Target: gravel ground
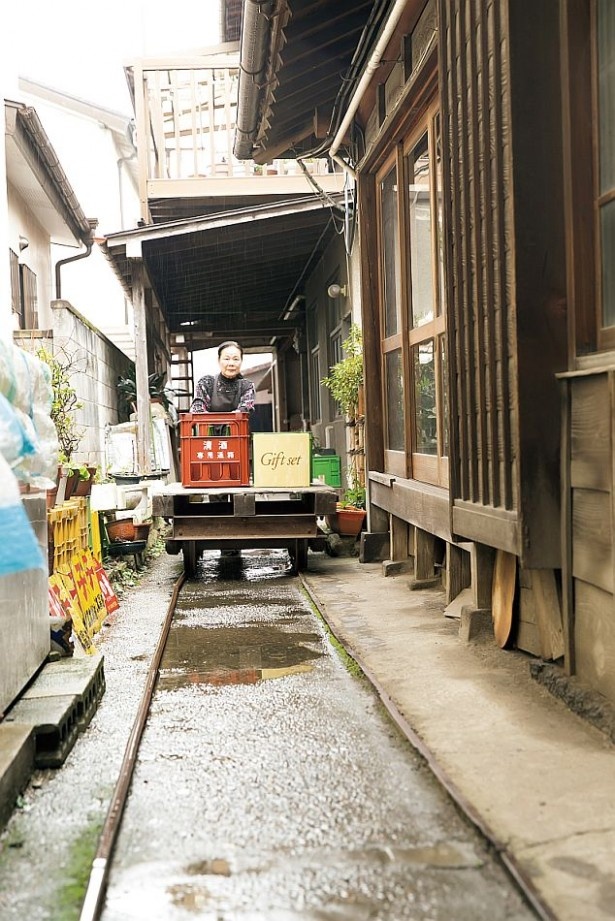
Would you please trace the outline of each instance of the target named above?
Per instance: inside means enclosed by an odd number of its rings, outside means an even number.
[[[80,736],[61,769],[36,771],[17,808],[0,838],[0,918],[4,921],[61,921],[77,917],[82,883],[87,874],[124,754],[125,748],[139,704],[148,669],[168,606],[174,583],[181,571],[181,559],[162,554],[143,575],[140,585],[123,595],[119,610],[109,617],[95,641],[104,658],[106,691],[87,730]]]
[[[346,671],[297,581],[285,575],[282,554],[248,555],[240,562],[209,554],[200,566],[199,578],[183,587],[144,738],[110,876],[103,921],[173,921],[196,916],[209,921],[501,921],[526,921],[533,917],[482,840],[462,818],[423,763],[389,721],[371,687]],[[95,716],[60,770],[37,771],[0,840],[0,918],[4,921],[71,921],[78,918],[91,864],[175,581],[181,570],[181,558],[160,556],[105,624],[97,644],[105,659],[106,690]]]

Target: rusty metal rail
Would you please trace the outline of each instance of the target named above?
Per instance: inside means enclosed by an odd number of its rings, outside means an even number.
[[[111,858],[117,839],[126,802],[134,773],[140,743],[149,713],[156,681],[174,614],[178,596],[186,577],[183,572],[175,583],[156,648],[148,671],[146,683],[139,708],[126,747],[119,775],[108,810],[99,841],[97,851],[92,863],[88,884],[80,916],[80,921],[97,921],[102,912]]]

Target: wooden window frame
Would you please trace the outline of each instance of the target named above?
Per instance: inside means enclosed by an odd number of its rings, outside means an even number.
[[[449,483],[448,457],[445,451],[444,387],[441,346],[446,333],[445,294],[442,290],[438,243],[441,227],[438,215],[438,182],[436,137],[439,108],[437,100],[433,100],[417,122],[381,165],[376,174],[376,221],[378,244],[378,278],[382,381],[381,399],[384,421],[384,466],[387,473],[447,488]],[[432,251],[431,266],[434,303],[434,318],[416,329],[411,326],[412,308],[412,275],[410,259],[407,196],[399,193],[397,199],[399,234],[399,265],[397,293],[398,329],[394,335],[385,336],[384,261],[382,257],[383,234],[381,196],[382,182],[395,164],[399,190],[408,188],[408,159],[413,149],[427,133],[430,168],[430,207],[432,219],[431,247]],[[434,367],[436,395],[437,455],[427,455],[416,451],[416,411],[413,351],[417,345],[428,340],[434,340]],[[387,354],[400,350],[404,388],[404,451],[387,449],[388,418],[387,382],[384,368]]]
[[[567,261],[569,367],[580,369],[595,362],[597,353],[615,351],[615,327],[602,326],[602,271],[600,221],[600,205],[605,203],[599,196],[599,164],[596,0],[562,0],[561,19],[561,39],[564,153],[564,197]],[[591,130],[584,130],[590,112]]]
[[[401,145],[397,145],[378,170],[376,176],[376,218],[378,249],[378,281],[379,303],[380,353],[382,372],[381,404],[383,409],[384,459],[385,472],[407,479],[410,473],[410,447],[408,435],[407,412],[404,413],[404,450],[388,449],[387,444],[389,425],[387,391],[387,378],[385,368],[387,354],[401,350],[402,373],[404,384],[408,382],[407,349],[404,344],[407,338],[407,318],[402,306],[406,301],[405,292],[407,283],[404,261],[401,257],[401,251],[396,252],[396,290],[397,332],[387,337],[385,323],[385,280],[384,276],[382,206],[381,188],[384,179],[395,166],[398,189],[397,204],[398,244],[400,248],[405,237],[405,228],[403,210],[399,189],[404,183],[404,165]],[[405,388],[404,393],[407,406],[408,396]]]
[[[596,279],[596,305],[595,309],[598,351],[615,349],[615,326],[603,327],[602,282],[602,246],[600,226],[601,222],[601,208],[615,199],[615,187],[604,193],[600,193],[600,156],[599,111],[598,62],[598,45],[596,0],[592,0],[590,12],[591,72],[592,91],[591,113],[593,160],[593,202],[595,253]]]

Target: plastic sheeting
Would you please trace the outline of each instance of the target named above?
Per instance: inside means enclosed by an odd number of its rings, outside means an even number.
[[[0,341],[0,452],[19,481],[46,490],[54,485],[57,468],[58,446],[56,430],[50,415],[52,400],[51,373],[46,364],[13,344]]]

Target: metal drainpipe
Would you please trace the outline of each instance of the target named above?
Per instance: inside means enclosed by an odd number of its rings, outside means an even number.
[[[362,99],[364,93],[374,73],[377,69],[388,44],[401,16],[408,4],[408,0],[396,0],[383,31],[369,60],[366,68],[355,90],[343,120],[328,151],[330,157],[334,158],[339,148]]]
[[[117,159],[118,179],[119,207],[120,213],[120,223],[121,229],[126,229],[125,225],[124,204],[125,206],[124,198],[122,178],[124,164],[136,158],[137,155],[136,151],[129,156],[121,157]]]
[[[92,251],[93,245],[93,241],[91,240],[84,244],[86,247],[86,251],[59,261],[56,263],[55,270],[55,277],[56,299],[61,301],[61,275],[60,271],[61,267],[69,263],[88,257]]]
[[[256,106],[261,89],[259,81],[264,74],[267,58],[267,44],[270,28],[269,21],[276,7],[274,0],[244,0],[244,19],[242,27],[240,59],[241,63],[236,130],[236,138],[233,152],[235,157],[240,160],[250,159],[252,155],[254,138],[258,125]],[[250,116],[255,120],[248,123]]]

